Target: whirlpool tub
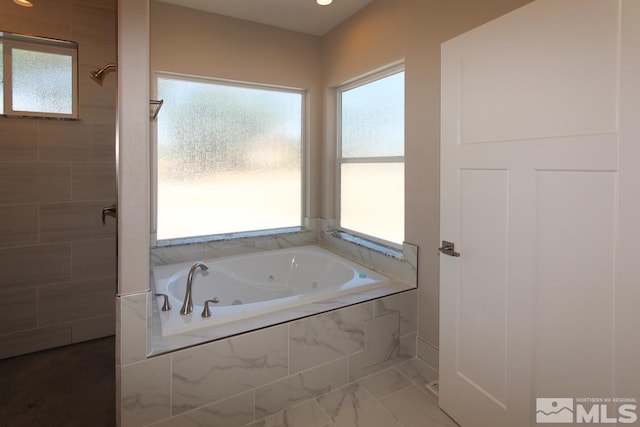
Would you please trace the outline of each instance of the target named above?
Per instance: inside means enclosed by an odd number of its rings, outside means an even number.
[[[207,271],[198,268],[193,276],[192,289],[194,308],[192,314],[180,315],[180,309],[184,298],[188,273],[193,262],[154,267],[155,292],[166,294],[172,307],[170,311],[161,311],[164,298],[156,298],[163,336],[189,332],[198,329],[219,325],[338,298],[342,296],[388,285],[391,280],[387,277],[317,246],[306,246],[201,261],[209,267]],[[211,317],[205,318],[201,316],[205,300],[217,298],[218,303],[210,304]]]

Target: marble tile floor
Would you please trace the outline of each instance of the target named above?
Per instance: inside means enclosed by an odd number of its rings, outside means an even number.
[[[456,423],[438,408],[436,397],[423,386],[437,378],[437,373],[428,365],[418,359],[411,360],[356,381],[319,397],[257,421],[250,423],[245,427],[430,427],[456,427]]]
[[[111,427],[115,425],[115,340],[112,336],[21,356],[0,360],[0,426],[15,427],[72,427],[76,426]]]

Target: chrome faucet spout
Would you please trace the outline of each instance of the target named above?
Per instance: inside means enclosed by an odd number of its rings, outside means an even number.
[[[204,271],[208,270],[208,266],[201,262],[195,262],[190,268],[187,279],[185,296],[182,307],[181,306],[180,314],[184,315],[189,314],[193,311],[192,288],[193,281],[193,277],[197,269],[200,268]]]

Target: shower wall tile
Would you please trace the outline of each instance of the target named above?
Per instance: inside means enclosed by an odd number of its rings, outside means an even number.
[[[282,325],[199,346],[195,348],[174,353],[172,359],[172,402],[174,415],[223,398],[232,394],[239,393],[284,377],[288,374],[287,339],[287,325]]]
[[[344,358],[283,379],[256,389],[255,403],[256,419],[262,418],[301,403],[309,399],[314,398],[347,384],[348,380],[348,359]]]
[[[179,415],[152,425],[155,427],[199,427],[204,426],[227,427],[239,427],[244,426],[254,419],[254,391],[249,391],[202,407],[196,410]]]
[[[76,241],[71,244],[72,260],[72,276],[74,280],[86,279],[96,277],[115,276],[117,272],[116,259],[116,239],[113,237],[108,239],[81,241]]]
[[[71,197],[71,163],[31,162],[0,162],[0,204],[22,204],[57,201],[68,201]]]
[[[108,277],[46,286],[38,288],[38,320],[39,326],[44,326],[73,321],[75,320],[113,314],[115,313],[114,299],[115,291],[115,278]]]
[[[95,105],[89,101],[87,102],[81,102],[79,115],[84,123],[95,125],[112,125],[116,116],[116,109],[115,105]],[[98,66],[102,66],[103,63],[114,62],[112,61],[98,61],[96,67],[88,67],[94,69]],[[105,161],[112,161],[113,159],[102,160]],[[115,88],[113,92],[115,94]]]
[[[375,315],[378,316],[394,312],[398,312],[400,321],[400,337],[417,331],[417,289],[408,291],[374,301]]]
[[[98,201],[96,202],[79,202],[48,204],[40,206],[40,242],[47,243],[99,239],[114,237],[115,233],[115,219],[108,217],[104,226],[101,221],[102,208],[113,201]]]
[[[117,19],[117,14],[115,9],[105,7],[102,5],[94,3],[77,1],[73,0],[71,6],[71,16],[73,24],[72,29],[72,38],[81,43],[92,43],[106,45],[113,44],[113,39],[112,34],[116,31],[115,27]]]
[[[0,359],[6,358],[42,350],[60,346],[66,345],[71,343],[71,328],[69,323],[55,326],[33,329],[0,336]]]
[[[290,373],[296,373],[345,356],[363,350],[364,346],[364,322],[372,317],[372,303],[364,303],[343,309],[307,318],[290,323],[290,337],[289,341],[290,361]]]
[[[18,248],[0,249],[0,290],[16,290],[50,283],[65,282],[71,280],[71,244],[58,244],[22,247]]]
[[[119,311],[117,318],[121,321],[116,326],[116,332],[117,336],[116,363],[124,365],[144,360],[147,354],[147,313],[150,295],[150,291],[136,294],[121,296],[117,298],[116,306]]]
[[[97,200],[116,200],[116,191],[115,162],[74,162],[72,168],[71,179],[72,187],[72,196],[74,201]]]
[[[23,246],[35,244],[38,242],[38,207],[34,205],[15,205],[11,206],[0,206],[0,247]]]
[[[138,427],[170,417],[170,390],[171,386],[170,369],[170,356],[166,355],[149,359],[120,368],[120,385],[121,395],[120,399],[121,427]]]
[[[113,121],[115,113],[115,98],[113,95],[117,90],[117,80],[116,76],[117,70],[109,71],[112,75],[106,76],[101,85],[91,78],[80,79],[79,83],[79,114],[81,119],[87,124],[108,124]],[[114,46],[91,45],[83,44],[83,53],[80,58],[78,69],[79,74],[83,76],[90,76],[91,71],[110,63],[115,63],[116,49]],[[96,114],[97,109],[100,113]]]
[[[71,328],[72,336],[72,342],[75,343],[103,337],[111,336],[115,334],[115,327],[116,323],[114,314],[109,315],[86,319],[82,319],[72,322]],[[115,306],[115,295],[112,299]]]
[[[39,159],[45,161],[115,161],[115,131],[114,126],[88,123],[84,121],[67,121],[63,122],[53,121],[40,121],[39,126],[38,149]]]
[[[22,290],[0,292],[0,334],[5,334],[18,331],[35,328],[36,326],[36,309],[37,305],[35,289],[26,289]]]
[[[115,221],[103,227],[100,221],[101,208],[115,200],[115,131],[116,78],[110,79],[102,85],[97,84],[89,77],[89,70],[117,59],[116,0],[52,0],[38,3],[35,8],[20,8],[9,2],[0,2],[0,19],[4,31],[70,40],[78,36],[79,65],[78,86],[80,120],[48,120],[4,117],[0,127],[0,272],[0,292],[15,292],[7,300],[37,293],[33,305],[21,312],[26,316],[38,307],[40,327],[31,320],[22,319],[17,312],[11,321],[2,322],[3,331],[21,326],[31,328],[15,332],[5,344],[12,346],[3,353],[14,355],[112,334],[115,326],[113,319],[116,269],[115,250]],[[11,306],[24,307],[23,302],[15,301]]]
[[[257,421],[246,427],[274,427],[289,426],[294,427],[298,426],[311,427],[322,427],[330,423],[330,420],[323,410],[314,399],[308,401]]]
[[[32,34],[40,36],[69,40],[71,35],[71,29],[68,17],[70,4],[70,0],[51,0],[43,2],[36,7],[31,8],[15,7],[13,2],[0,2],[0,20],[3,24],[3,31],[9,31],[24,34]]]
[[[2,126],[0,126],[0,158],[4,161],[34,161],[38,159],[37,146],[37,122],[32,120],[7,119],[2,121]],[[0,18],[0,22],[6,23],[6,20]],[[2,12],[0,12],[0,17],[2,16]]]
[[[98,8],[104,9],[112,11],[116,11],[117,9],[116,3],[112,0],[71,0],[71,4],[75,6],[76,5],[81,5]]]

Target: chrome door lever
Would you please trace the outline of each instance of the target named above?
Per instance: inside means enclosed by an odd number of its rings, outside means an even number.
[[[446,255],[452,256],[455,257],[460,257],[460,253],[455,251],[455,244],[452,242],[442,240],[442,245],[439,249],[440,252]]]
[[[105,219],[107,215],[112,217],[115,218],[117,217],[117,205],[112,205],[103,207],[102,212],[101,219],[102,217],[102,224],[105,225],[106,223]]]

